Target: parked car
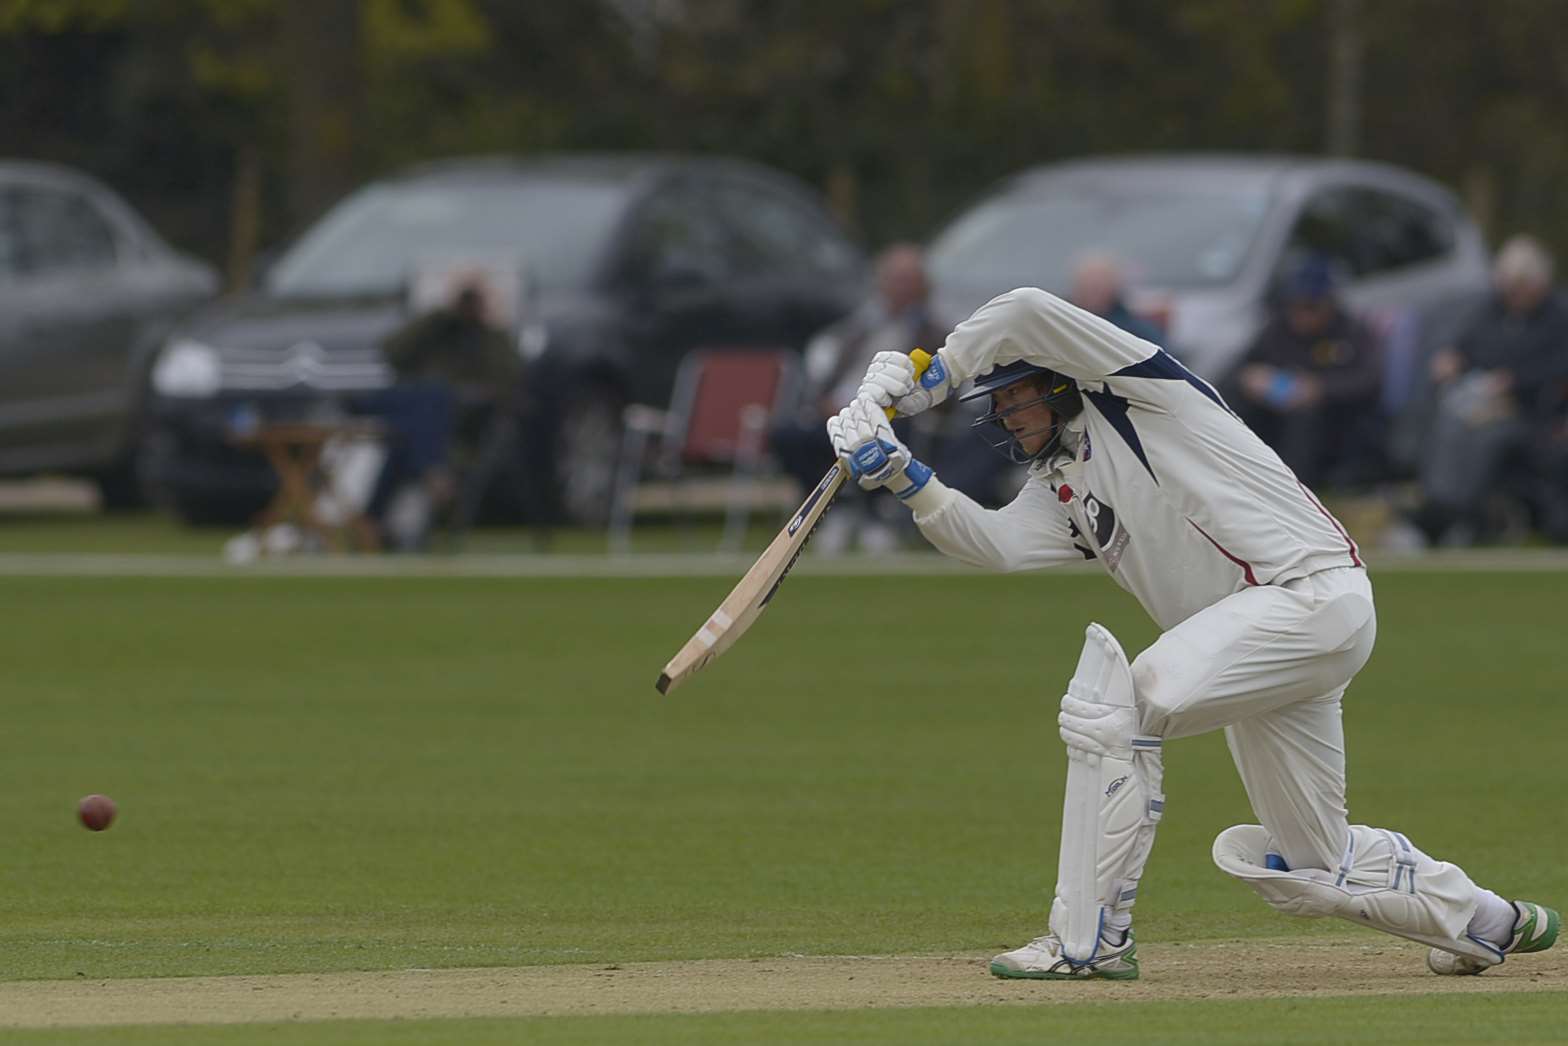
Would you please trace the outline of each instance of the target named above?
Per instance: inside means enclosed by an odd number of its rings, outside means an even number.
[[[163,350],[152,379],[158,426],[156,475],[187,519],[241,519],[265,501],[272,481],[262,460],[229,439],[233,420],[335,404],[351,410],[356,396],[391,380],[378,349],[385,336],[408,319],[408,286],[423,258],[481,253],[513,257],[524,272],[527,291],[515,332],[548,445],[536,448],[554,458],[558,503],[572,519],[597,520],[607,511],[625,403],[666,404],[679,360],[700,347],[798,347],[815,331],[854,307],[864,289],[865,260],[810,192],[792,179],[757,165],[726,159],[634,154],[457,160],[428,165],[370,184],[333,208],[272,265],[257,292],[218,303],[178,331]]]
[[[0,475],[16,477],[51,472],[78,474],[96,480],[107,508],[125,507],[140,499],[135,467],[136,450],[143,427],[143,398],[149,361],[175,320],[215,293],[218,278],[209,266],[174,251],[116,194],[87,175],[56,165],[0,160]]]
[[[1090,250],[1108,252],[1126,264],[1132,306],[1164,324],[1174,353],[1213,381],[1225,379],[1264,320],[1267,299],[1283,266],[1303,250],[1325,253],[1347,278],[1344,295],[1353,311],[1374,317],[1402,313],[1414,317],[1427,347],[1441,342],[1488,283],[1488,262],[1482,236],[1453,193],[1425,178],[1385,164],[1282,156],[1154,155],[1083,160],[1034,168],[1011,177],[955,218],[934,240],[929,260],[941,302],[962,316],[998,293],[1025,284],[1064,293],[1075,261]]]

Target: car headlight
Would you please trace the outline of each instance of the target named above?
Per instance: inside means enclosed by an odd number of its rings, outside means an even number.
[[[180,338],[171,341],[160,353],[152,372],[152,385],[157,394],[174,397],[206,397],[214,395],[221,386],[221,365],[217,349],[193,340]]]

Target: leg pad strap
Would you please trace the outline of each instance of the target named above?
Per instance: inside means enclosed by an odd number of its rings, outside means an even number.
[[[1259,825],[1238,825],[1221,832],[1213,844],[1213,858],[1221,870],[1243,881],[1279,912],[1304,917],[1335,917],[1491,963],[1501,961],[1498,949],[1465,934],[1477,906],[1477,888],[1458,866],[1430,858],[1397,832],[1360,825],[1351,826],[1348,846],[1334,869],[1288,869],[1270,849],[1268,831]]]

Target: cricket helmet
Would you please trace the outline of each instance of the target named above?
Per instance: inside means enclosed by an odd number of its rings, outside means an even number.
[[[1016,464],[1024,464],[1047,457],[1059,447],[1064,429],[1064,422],[1082,411],[1082,399],[1075,381],[1064,375],[1020,360],[993,369],[975,379],[972,390],[960,398],[964,402],[992,396],[998,391],[1025,380],[1038,380],[1043,388],[1039,397],[998,410],[993,397],[990,410],[976,418],[972,425],[991,447]],[[1043,405],[1051,411],[1051,420],[1045,443],[1033,454],[1025,450],[1021,440],[1043,434],[1037,430],[1015,434],[1007,427],[1006,418],[1037,405]]]

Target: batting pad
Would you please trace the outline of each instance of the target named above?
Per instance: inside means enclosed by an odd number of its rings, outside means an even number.
[[[1063,954],[1071,963],[1089,963],[1098,952],[1105,917],[1112,911],[1131,909],[1163,807],[1161,739],[1139,736],[1132,677],[1126,655],[1110,631],[1091,623],[1080,660],[1062,702],[1059,723],[1069,756],[1057,887],[1049,924],[1062,942]]]
[[[1414,847],[1401,833],[1360,825],[1350,826],[1350,839],[1340,865],[1334,869],[1286,869],[1277,855],[1269,852],[1269,833],[1261,825],[1238,825],[1225,830],[1215,840],[1211,856],[1220,869],[1246,883],[1276,910],[1300,917],[1333,916],[1494,965],[1503,960],[1500,950],[1465,933],[1478,905],[1476,886],[1458,866],[1434,859]]]

